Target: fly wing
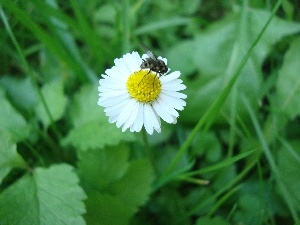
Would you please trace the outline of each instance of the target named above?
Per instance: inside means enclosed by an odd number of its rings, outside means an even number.
[[[154,54],[153,54],[149,49],[146,53],[150,58],[156,61],[157,60]]]
[[[156,61],[158,59],[156,57],[148,47],[142,43],[141,44],[140,42],[141,46],[146,53],[149,57],[150,58]]]

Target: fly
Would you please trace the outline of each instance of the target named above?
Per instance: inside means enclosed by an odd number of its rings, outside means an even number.
[[[159,77],[165,74],[168,70],[168,68],[163,60],[159,59],[153,54],[151,50],[144,45],[142,44],[143,49],[145,50],[147,55],[148,55],[148,58],[144,59],[142,59],[143,61],[141,65],[140,66],[141,69],[149,69],[151,71],[156,72],[159,76]]]

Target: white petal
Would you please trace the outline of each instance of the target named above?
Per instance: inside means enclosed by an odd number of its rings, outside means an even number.
[[[134,51],[130,54],[127,54],[123,56],[124,61],[128,68],[131,73],[133,73],[140,70],[141,69],[140,66],[142,62],[142,60],[138,53]]]
[[[179,92],[171,91],[162,90],[162,94],[163,93],[170,96],[177,98],[186,99],[187,97],[188,96],[184,94]]]
[[[118,96],[127,95],[128,95],[128,92],[125,90],[113,90],[115,91],[111,91],[101,92],[100,91],[99,96],[105,97],[109,97],[108,98],[110,97],[113,98]]]
[[[180,76],[180,72],[179,71],[175,71],[167,75],[162,76],[160,79],[162,82],[168,82],[176,79]]]
[[[123,101],[118,104],[114,104],[116,105],[109,106],[104,109],[104,111],[106,114],[106,115],[111,117],[112,116],[118,116],[121,112],[125,105],[128,104],[128,101]]]
[[[127,77],[130,75],[130,72],[122,67],[123,66],[114,66],[110,69],[107,69],[105,72],[107,75],[115,80],[121,81],[122,82],[126,82]]]
[[[121,80],[117,80],[111,77],[107,77],[104,79],[100,79],[99,83],[101,88],[101,89],[97,89],[100,91],[104,87],[112,89],[126,88],[126,81]]]
[[[160,118],[154,110],[154,113],[158,122],[159,126],[158,127],[154,127],[155,130],[159,133],[161,133],[161,122]]]
[[[112,97],[107,98],[103,97],[99,97],[98,104],[99,105],[105,107],[111,106],[117,104],[126,100],[130,98],[129,94],[128,93],[123,95]]]
[[[173,91],[178,91],[185,90],[186,88],[186,86],[182,84],[178,84],[174,85],[170,84],[165,85],[167,84],[162,84],[162,90]]]
[[[138,132],[142,129],[144,118],[144,104],[139,102],[138,101],[138,106],[136,120],[132,125],[130,128],[130,131],[133,132]]]
[[[131,73],[131,72],[128,67],[125,63],[123,58],[119,59],[115,59],[114,62],[116,66],[114,67],[118,69],[118,77],[124,78],[126,81],[128,77]]]
[[[160,102],[156,101],[152,104],[154,111],[155,109],[155,111],[165,122],[169,123],[173,123],[174,119],[172,115],[165,110],[159,103]]]
[[[148,133],[151,135],[153,132],[153,128],[160,130],[160,126],[156,116],[155,117],[155,113],[152,108],[149,104],[144,104],[144,125],[147,132]]]
[[[147,133],[151,135],[153,134],[153,125],[152,125],[148,114],[150,114],[151,112],[150,110],[150,113],[148,113],[147,109],[147,105],[145,103],[144,108],[144,122],[143,120],[144,126],[145,128]]]
[[[159,97],[158,96],[157,100],[162,108],[173,116],[176,117],[180,116],[179,115],[179,113],[166,102],[165,101],[165,100]]]
[[[129,120],[126,120],[122,127],[122,131],[124,132],[126,130],[134,123],[137,117],[139,107],[139,103],[137,101],[133,100],[131,101],[133,101],[133,105],[130,116],[128,119]]]
[[[124,107],[119,115],[117,119],[117,124],[116,122],[117,127],[119,127],[123,125],[125,121],[127,121],[130,117],[131,113],[131,109],[134,105],[136,101],[131,99],[130,99]]]
[[[186,104],[186,102],[184,100],[172,97],[162,93],[160,94],[160,98],[164,100],[166,102],[173,108],[174,108],[178,110],[183,110],[183,106],[187,105]]]

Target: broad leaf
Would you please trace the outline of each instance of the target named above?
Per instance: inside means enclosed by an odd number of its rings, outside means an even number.
[[[80,90],[75,96],[70,108],[70,113],[71,121],[74,126],[75,127],[79,127],[89,122],[94,121],[98,121],[103,122],[108,120],[106,116],[104,114],[103,108],[101,107],[97,104],[98,98],[98,91],[97,89],[98,85],[86,85],[88,86],[83,86]]]
[[[28,77],[24,79],[17,78],[14,76],[5,76],[1,78],[0,82],[6,90],[8,95],[14,104],[19,107],[26,110],[31,110],[34,106],[35,102],[36,104],[37,96],[36,91],[32,82],[30,78]]]
[[[300,96],[300,78],[299,74],[300,68],[300,37],[291,43],[290,48],[286,54],[284,60],[281,70],[280,70],[276,86],[277,90],[278,104],[277,104],[282,112],[287,115],[290,120],[294,119],[298,115],[300,115],[300,106],[299,102]]]
[[[63,140],[62,143],[64,145],[71,145],[75,148],[82,150],[95,149],[103,148],[107,145],[117,145],[120,141],[125,140],[133,140],[134,138],[133,134],[129,132],[123,132],[114,125],[116,124],[110,124],[101,107],[97,104],[98,92],[96,86],[84,86],[76,96],[72,105],[70,112],[72,123],[75,126]]]
[[[81,151],[78,152],[79,161],[78,165],[79,169],[79,173],[82,181],[85,187],[89,189],[93,189],[102,190],[110,187],[110,185],[120,179],[126,172],[129,165],[128,161],[129,155],[129,149],[124,146],[118,146],[102,149],[98,149],[86,151],[85,152]]]
[[[0,91],[0,131],[5,131],[9,133],[10,133],[11,137],[17,142],[25,139],[29,134],[29,127],[23,116],[16,111],[10,103],[5,97],[4,93],[1,88]]]
[[[217,217],[211,218],[207,217],[203,217],[203,218],[198,219],[196,223],[196,225],[229,225],[229,224],[226,220],[221,217]]]
[[[53,166],[47,169],[39,168],[34,171],[32,176],[28,174],[23,177],[0,194],[0,217],[1,225],[52,225],[63,225],[67,224],[84,225],[85,222],[81,215],[85,212],[85,207],[82,201],[86,198],[85,194],[78,184],[79,180],[75,173],[72,171],[72,167],[65,164]]]
[[[91,150],[84,152],[79,152],[79,172],[84,186],[88,194],[86,219],[89,224],[127,224],[129,220],[136,212],[140,206],[146,203],[152,191],[152,184],[154,177],[152,167],[149,161],[145,159],[141,159],[128,162],[129,153],[128,149],[119,146],[113,148],[97,150]]]
[[[152,183],[154,179],[154,175],[153,172],[152,167],[149,160],[143,159],[132,161],[126,173],[119,181],[114,183],[111,187],[111,191],[116,195],[120,197],[124,202],[133,207],[137,210],[139,206],[143,204],[147,201],[152,189],[151,188]]]
[[[263,209],[261,209],[263,203],[262,200],[262,196],[249,194],[241,195],[238,202],[239,208],[236,213],[235,216],[234,220],[238,223],[247,224],[262,224],[262,223],[264,216]]]
[[[119,197],[110,194],[98,193],[92,193],[89,197],[86,203],[87,207],[87,214],[85,217],[87,224],[92,225],[108,225],[117,224],[124,225],[128,224],[134,212],[134,210],[132,206],[122,201]]]
[[[63,89],[63,85],[62,81],[58,80],[59,81],[54,81],[45,85],[42,89],[42,94],[45,100],[47,106],[50,112],[52,118],[54,122],[58,120],[63,116],[66,106],[67,102],[67,98],[64,94]],[[45,127],[49,126],[51,122],[49,115],[41,101],[40,99],[39,101],[36,108],[36,112],[37,116],[42,122]]]
[[[11,137],[6,133],[1,132],[0,135],[0,184],[5,177],[11,170],[12,169],[16,167],[20,168],[24,168],[27,166],[26,165],[23,159],[18,153],[16,149],[16,144],[12,142]]]
[[[293,142],[291,146],[291,149],[283,148],[278,152],[277,157],[278,164],[278,168],[280,172],[282,180],[280,180],[286,187],[289,191],[291,197],[292,196],[294,202],[293,202],[299,212],[300,208],[300,192],[299,194],[300,186],[300,173],[299,175],[300,167],[299,159],[300,157],[300,143],[298,140],[297,142]],[[280,190],[282,189],[278,188],[278,192],[281,196],[282,194]]]

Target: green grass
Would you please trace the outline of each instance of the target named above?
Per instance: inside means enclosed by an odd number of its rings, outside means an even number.
[[[300,200],[300,103],[300,40],[299,36],[300,26],[299,7],[289,0],[267,1],[159,1],[79,1],[75,0],[61,1],[47,0],[12,1],[0,0],[0,7],[0,74],[0,225],[25,224],[188,224],[252,224],[300,224]],[[123,132],[113,124],[109,124],[102,108],[97,105],[98,93],[98,81],[106,69],[114,65],[114,59],[134,50],[143,53],[139,43],[144,43],[156,54],[167,58],[171,71],[181,71],[181,78],[186,86],[187,105],[174,126],[162,122],[162,132],[153,134]]]

